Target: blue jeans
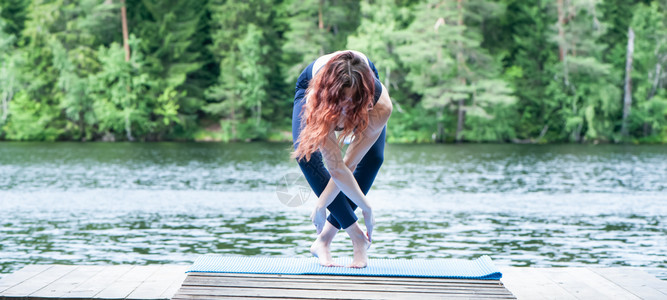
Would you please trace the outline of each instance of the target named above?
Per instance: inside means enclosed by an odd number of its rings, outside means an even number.
[[[370,189],[379,170],[384,160],[384,148],[386,140],[386,124],[377,140],[371,147],[356,167],[353,174],[362,192],[366,195]],[[323,163],[321,151],[317,151],[311,155],[310,161],[305,161],[305,158],[297,161],[307,181],[317,196],[319,197],[324,190],[331,177]],[[344,229],[355,223],[358,219],[354,212],[357,206],[341,191],[327,208],[331,212],[326,220],[338,229]],[[312,74],[313,62],[304,69],[298,78],[296,84],[295,94],[292,119],[292,129],[294,145],[294,150],[298,145],[297,140],[301,130],[301,114],[303,105],[305,101],[304,95]],[[375,76],[379,79],[378,71],[369,59],[369,64]]]

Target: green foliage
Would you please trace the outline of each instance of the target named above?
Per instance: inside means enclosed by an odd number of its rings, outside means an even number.
[[[649,5],[641,4],[637,6],[630,26],[634,31],[636,36],[635,49],[635,59],[633,63],[633,74],[632,79],[635,83],[633,93],[633,101],[636,106],[631,114],[631,132],[645,140],[656,141],[667,138],[664,133],[667,128],[667,94],[664,88],[665,69],[667,68],[667,22],[665,14],[656,2]]]
[[[21,91],[16,95],[14,99],[9,105],[9,112],[11,117],[3,129],[5,130],[8,139],[15,140],[55,141],[63,133],[62,124],[58,124],[58,120],[59,110],[57,106],[51,105],[36,101],[30,98],[28,93]]]
[[[285,42],[282,50],[286,53],[287,60],[291,65],[285,77],[288,83],[293,84],[300,73],[310,62],[319,56],[345,48],[348,35],[354,32],[359,24],[359,1],[307,0],[286,0],[284,5],[287,13],[289,28],[285,33]]]
[[[0,2],[0,19],[3,19],[4,24],[2,28],[2,31],[8,34],[16,36],[20,35],[20,34],[24,27],[28,12],[27,8],[30,3],[30,0],[4,0]]]
[[[14,57],[13,61],[19,63],[12,66],[13,71],[19,74],[15,76],[10,76],[17,80],[7,90],[14,93],[14,99],[10,99],[7,116],[6,123],[3,127],[7,139],[20,140],[59,140],[64,132],[65,125],[60,108],[62,96],[58,93],[56,85],[58,74],[57,70],[53,68],[53,52],[49,44],[57,37],[50,31],[55,31],[64,26],[59,9],[63,5],[62,1],[32,2],[28,9],[29,13],[22,33],[24,46],[18,50]]]
[[[459,120],[464,125],[463,132],[452,130],[458,140],[465,131],[467,140],[478,141],[487,141],[489,134],[477,134],[481,132],[492,131],[496,128],[504,132],[508,129],[493,126],[483,129],[479,127],[491,125],[481,120],[495,118],[489,113],[509,108],[515,101],[512,89],[499,75],[499,62],[490,55],[487,50],[481,47],[482,37],[480,28],[474,25],[487,18],[493,17],[494,12],[498,10],[499,6],[486,0],[453,2],[427,1],[424,6],[416,8],[414,21],[409,27],[396,34],[402,43],[396,50],[405,66],[409,66],[406,80],[411,83],[412,90],[422,96],[421,103],[425,108],[438,110],[438,140],[445,139],[443,127],[445,109],[457,115],[448,119],[465,118],[466,113],[474,118]],[[465,130],[473,125],[476,130]],[[499,137],[506,134],[490,134]],[[466,22],[470,22],[473,26],[467,26]],[[503,140],[496,138],[492,140]]]
[[[5,0],[0,2],[0,140],[211,140],[234,141],[289,139],[295,80],[305,66],[318,56],[342,49],[353,49],[365,53],[374,63],[395,107],[388,125],[387,141],[394,142],[580,142],[611,142],[620,140],[625,69],[629,28],[635,33],[633,63],[631,72],[632,104],[627,124],[631,142],[667,143],[667,92],[665,85],[667,62],[667,6],[658,0],[581,0],[575,1],[525,0],[379,0],[348,1],[320,0],[149,0],[127,1],[130,59],[126,62],[121,29],[121,2],[105,0]]]
[[[517,111],[519,115],[515,127],[517,138],[524,140],[538,138],[543,128],[556,128],[558,124],[552,124],[553,120],[557,123],[562,122],[553,118],[555,111],[560,105],[555,98],[546,96],[546,90],[548,85],[553,79],[549,66],[556,64],[558,60],[558,46],[548,41],[551,35],[550,28],[557,18],[550,5],[554,1],[542,0],[504,0],[507,6],[506,12],[500,19],[497,26],[488,26],[488,30],[501,32],[500,36],[496,37],[497,41],[489,46],[498,48],[507,53],[503,58],[504,75],[514,88],[517,99]]]
[[[0,18],[0,127],[6,122],[9,115],[9,104],[13,99],[15,94],[20,88],[20,83],[22,80],[20,77],[21,73],[19,70],[20,58],[21,58],[14,45],[16,39],[14,35],[12,34],[5,33],[6,24],[4,20]],[[2,133],[0,130],[0,137],[2,137]]]
[[[98,126],[100,131],[120,135],[124,134],[128,140],[133,140],[135,135],[141,135],[153,130],[155,125],[150,118],[150,99],[146,97],[149,81],[149,76],[141,70],[146,66],[139,51],[134,51],[129,62],[125,62],[125,53],[122,47],[116,43],[112,43],[109,48],[101,46],[98,52],[98,58],[101,64],[101,71],[90,77],[89,92],[94,102],[94,112],[98,119]],[[132,44],[136,45],[138,41],[134,40]]]
[[[206,48],[208,28],[206,11],[207,1],[161,0],[142,0],[140,1],[128,1],[128,17],[130,24],[130,31],[142,40],[133,51],[141,51],[145,56],[145,64],[144,69],[153,79],[151,87],[146,91],[152,99],[167,97],[179,107],[172,120],[179,119],[172,126],[161,129],[158,133],[156,139],[172,130],[182,132],[189,130],[197,125],[198,112],[205,103],[203,92],[216,76],[202,68],[210,64],[211,56]],[[120,23],[115,24],[120,30]]]

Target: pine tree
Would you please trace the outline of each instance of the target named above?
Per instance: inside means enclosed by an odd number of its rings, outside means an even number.
[[[212,44],[210,50],[218,61],[220,74],[215,84],[208,89],[206,95],[210,102],[202,108],[213,118],[221,120],[222,139],[229,140],[265,138],[271,121],[264,124],[260,121],[271,115],[274,109],[285,112],[288,110],[284,102],[275,100],[286,98],[285,85],[281,77],[282,73],[281,43],[276,41],[283,26],[279,12],[275,9],[277,0],[254,0],[249,2],[243,1],[211,1],[209,7],[211,11],[211,26]],[[285,123],[283,119],[276,122]]]
[[[568,135],[571,141],[579,142],[589,140],[610,140],[614,138],[614,129],[617,124],[615,117],[619,113],[621,94],[620,89],[615,83],[614,75],[610,64],[605,63],[601,60],[602,56],[603,45],[597,42],[599,37],[604,33],[607,25],[600,21],[600,12],[597,8],[600,0],[590,0],[573,2],[562,0],[558,0],[556,7],[558,18],[557,22],[553,29],[553,41],[559,46],[558,51],[560,62],[552,69],[559,80],[551,82],[548,88],[547,96],[556,99],[560,102],[561,108],[557,117],[565,120],[564,135]]]
[[[347,36],[351,34],[357,29],[360,19],[360,5],[358,1],[309,0],[308,0],[288,0],[285,5],[287,5],[289,29],[285,34],[285,42],[283,50],[288,57],[287,62],[293,62],[292,67],[287,70],[286,80],[292,86],[300,73],[313,60],[322,55],[344,49],[347,43]]]
[[[117,6],[94,0],[82,0],[74,2],[64,3],[59,10],[62,17],[66,23],[65,30],[53,32],[55,38],[48,43],[53,55],[53,68],[58,71],[56,86],[61,101],[60,105],[67,123],[66,135],[77,140],[91,140],[96,136],[95,128],[97,121],[93,109],[93,100],[88,93],[89,82],[88,77],[96,73],[100,67],[100,63],[97,59],[97,48],[101,45],[105,45],[111,42],[114,36],[118,37]]]
[[[20,77],[21,73],[19,71],[20,55],[14,45],[16,40],[15,35],[5,32],[6,24],[5,20],[0,17],[0,130],[9,116],[9,104],[12,100],[20,87],[22,79]],[[2,135],[2,131],[0,131],[0,138]]]
[[[347,49],[353,49],[366,54],[380,70],[378,70],[384,83],[387,88],[391,88],[392,84],[396,84],[398,76],[394,75],[397,79],[392,78],[392,72],[397,72],[399,68],[399,60],[395,53],[395,41],[394,32],[398,30],[397,18],[401,12],[392,0],[382,0],[373,2],[367,1],[361,2],[361,9],[362,19],[359,27],[355,34],[348,36]]]
[[[405,29],[405,18],[411,14],[408,6],[401,7],[392,0],[381,0],[379,1],[361,1],[361,22],[355,34],[348,36],[347,49],[354,49],[366,54],[378,70],[380,79],[388,90],[395,110],[389,122],[387,138],[391,141],[398,137],[401,142],[427,141],[431,140],[431,133],[423,129],[433,126],[432,118],[421,118],[415,116],[422,116],[430,114],[421,105],[414,106],[419,97],[405,86],[410,84],[405,81],[406,71],[401,63],[400,58],[396,52],[400,37],[396,33]]]
[[[478,118],[491,118],[488,108],[496,104],[512,104],[511,89],[503,80],[497,78],[499,70],[497,62],[480,45],[482,40],[479,28],[469,27],[463,21],[467,19],[476,20],[484,18],[485,9],[479,8],[493,5],[484,1],[439,1],[431,0],[417,10],[413,23],[398,35],[405,44],[396,48],[402,62],[411,70],[406,78],[412,85],[413,90],[422,95],[421,103],[427,108],[435,109],[437,113],[438,127],[436,133],[437,140],[443,142],[445,137],[445,109],[454,110],[456,114],[456,127],[454,138],[458,141],[463,139],[466,113]],[[495,91],[499,91],[498,97],[490,96]],[[473,136],[472,140],[480,140],[480,136]],[[476,8],[476,11],[467,10],[468,7]]]
[[[178,131],[185,131],[195,127],[198,110],[204,104],[203,91],[205,85],[209,83],[206,72],[198,72],[208,63],[205,46],[206,40],[202,35],[207,31],[199,32],[205,26],[207,1],[197,1],[173,0],[166,1],[156,0],[143,0],[134,2],[128,2],[128,18],[132,25],[129,30],[141,39],[138,50],[145,54],[146,63],[145,70],[149,72],[155,85],[148,91],[153,99],[168,97],[169,92],[173,92],[178,106],[179,117],[174,125],[179,127]],[[170,127],[161,127],[151,134],[151,139],[160,139],[171,131]]]
[[[240,79],[239,86],[241,98],[241,105],[245,108],[251,110],[255,120],[249,119],[248,123],[252,124],[250,132],[243,134],[248,138],[254,138],[265,137],[268,128],[262,125],[262,105],[267,99],[267,91],[269,83],[267,76],[269,72],[268,68],[262,64],[263,61],[268,52],[268,47],[262,44],[264,38],[260,29],[254,24],[247,25],[247,32],[245,36],[238,45],[240,53],[243,53],[236,67]]]
[[[88,92],[93,101],[94,110],[98,123],[98,130],[105,133],[105,138],[115,140],[115,136],[125,135],[129,140],[135,136],[144,136],[155,129],[155,124],[152,120],[152,110],[155,100],[151,100],[146,92],[151,85],[149,73],[142,70],[145,66],[143,55],[140,51],[133,51],[129,61],[125,61],[125,50],[117,43],[113,43],[108,47],[101,46],[97,53],[101,66],[101,70],[90,77],[89,82]],[[130,49],[137,49],[139,41],[130,34]]]
[[[514,88],[517,99],[517,112],[519,116],[515,128],[518,141],[533,142],[545,141],[559,138],[558,128],[560,120],[554,117],[561,104],[554,99],[546,96],[546,87],[553,79],[553,75],[550,71],[550,66],[558,63],[558,46],[550,42],[552,34],[551,27],[558,17],[551,13],[553,0],[506,0],[507,11],[500,18],[497,24],[488,24],[487,30],[501,33],[495,39],[494,50],[505,55],[503,61],[505,77],[509,80]]]
[[[16,37],[20,35],[25,26],[25,22],[29,13],[28,8],[31,0],[4,0],[0,2],[0,18],[4,20],[5,23],[2,30],[6,33],[12,35]]]
[[[633,106],[630,118],[629,131],[634,136],[651,142],[662,141],[667,141],[667,92],[665,88],[666,79],[665,70],[667,66],[667,22],[664,11],[656,2],[649,5],[639,4],[634,11],[634,15],[629,26],[635,33],[635,56],[631,78],[634,86],[633,93]]]
[[[28,14],[20,43],[24,44],[21,50],[21,64],[18,70],[25,79],[9,104],[7,121],[4,127],[7,139],[18,140],[57,140],[64,134],[64,124],[59,107],[61,99],[56,86],[58,75],[52,64],[53,54],[50,48],[50,42],[56,38],[53,33],[59,31],[65,27],[65,22],[58,11],[64,4],[63,0],[53,1],[34,1],[27,10]]]

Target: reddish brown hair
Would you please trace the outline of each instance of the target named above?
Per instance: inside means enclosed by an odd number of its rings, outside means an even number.
[[[341,146],[343,138],[353,131],[361,132],[368,127],[368,108],[372,107],[374,98],[375,88],[374,76],[369,66],[362,57],[356,55],[350,51],[346,51],[332,57],[313,78],[309,83],[306,93],[308,100],[304,105],[303,114],[300,125],[302,129],[297,141],[298,145],[290,157],[298,159],[304,158],[309,161],[312,153],[316,152],[324,142],[328,134],[336,127],[343,116],[343,130],[339,136],[337,143]],[[351,97],[347,99],[344,89],[351,88]]]

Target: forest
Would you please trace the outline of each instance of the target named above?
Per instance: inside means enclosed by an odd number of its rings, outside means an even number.
[[[291,141],[291,123],[295,81],[302,70],[318,56],[344,49],[361,50],[374,63],[392,99],[394,110],[387,126],[388,143],[445,143],[468,142],[524,143],[667,143],[667,1],[657,0],[245,0],[0,0],[0,141]]]

